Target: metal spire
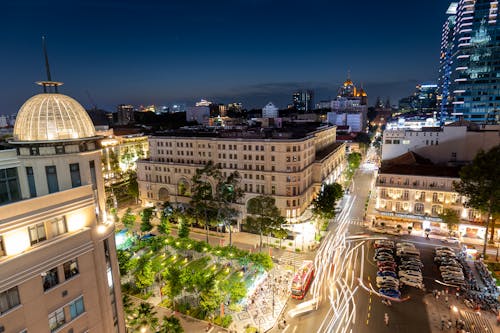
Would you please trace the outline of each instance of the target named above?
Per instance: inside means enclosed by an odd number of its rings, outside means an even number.
[[[58,82],[52,81],[52,77],[51,76],[47,50],[46,45],[46,40],[45,36],[42,36],[42,46],[45,60],[45,64],[47,79],[47,81],[41,81],[36,83],[40,85],[44,88],[43,89],[44,93],[51,92],[51,88],[47,88],[50,87],[54,87],[53,92],[58,93],[58,86],[62,85],[62,82]]]

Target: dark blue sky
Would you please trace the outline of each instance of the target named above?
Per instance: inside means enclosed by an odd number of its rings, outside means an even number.
[[[148,0],[136,1],[126,0],[12,1],[0,3],[0,59],[3,82],[0,91],[0,114],[15,113],[25,100],[41,90],[32,83],[45,78],[40,37],[46,34],[53,79],[66,82],[60,91],[77,99],[87,108],[91,105],[86,90],[99,107],[111,110],[119,103],[146,104],[192,103],[201,98],[222,102],[242,101],[247,107],[260,107],[271,100],[283,108],[290,102],[292,91],[300,87],[316,90],[316,100],[333,97],[350,68],[352,81],[359,85],[363,83],[372,105],[377,96],[390,96],[394,105],[398,98],[411,93],[417,82],[436,81],[441,28],[449,1],[441,0],[402,1],[396,0],[321,1],[269,0]]]

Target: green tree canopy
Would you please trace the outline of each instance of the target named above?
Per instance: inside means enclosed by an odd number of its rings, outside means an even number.
[[[336,203],[343,195],[343,190],[341,185],[337,183],[327,184],[323,185],[322,189],[319,194],[313,202],[313,207],[312,211],[314,215],[321,219],[333,219],[335,216],[335,207]]]
[[[458,225],[460,222],[460,218],[458,212],[452,209],[448,208],[445,208],[442,213],[438,215],[443,221],[443,222],[447,224],[449,232],[450,231],[455,230]]]
[[[232,246],[232,231],[231,226],[239,214],[239,210],[234,207],[234,204],[239,203],[244,194],[244,193],[240,186],[240,182],[241,178],[238,172],[234,171],[224,178],[220,172],[216,175],[220,176],[215,180],[217,181],[216,188],[216,192],[214,197],[217,209],[217,221],[223,224],[228,230],[229,228],[230,238],[229,245]]]
[[[348,161],[349,167],[353,170],[359,168],[361,161],[361,154],[356,152],[355,152],[348,155]]]
[[[153,213],[153,208],[149,207],[151,208],[146,208],[140,213],[141,219],[141,225],[140,227],[142,232],[148,232],[152,230],[153,229],[153,225],[151,224],[151,220]]]
[[[136,216],[132,213],[132,209],[130,208],[128,208],[125,213],[122,217],[122,222],[126,229],[133,229],[136,221]]]
[[[217,209],[216,209],[214,193],[211,180],[220,178],[220,170],[210,161],[202,169],[197,169],[192,179],[191,197],[190,208],[188,211],[189,215],[197,222],[202,224],[206,231],[206,241],[209,242],[208,235],[210,225],[211,226],[216,225]]]
[[[262,250],[262,238],[263,234],[272,234],[276,229],[281,229],[285,219],[280,214],[279,210],[275,204],[275,200],[273,197],[261,195],[262,196],[255,197],[249,200],[247,204],[247,213],[250,214],[246,219],[246,223],[247,227],[260,235],[260,250]]]
[[[185,331],[182,327],[179,319],[173,315],[169,316],[164,316],[160,325],[159,329],[156,333],[182,333]]]
[[[155,331],[157,327],[158,323],[158,319],[156,316],[156,312],[154,308],[151,304],[145,302],[141,302],[135,310],[133,315],[133,319],[131,320],[131,324],[138,333],[142,328],[148,328],[153,331]]]
[[[464,166],[460,171],[460,182],[454,182],[455,190],[460,194],[466,197],[466,206],[471,207],[480,211],[487,213],[485,243],[484,242],[483,254],[486,254],[486,247],[488,232],[488,227],[490,223],[490,217],[495,216],[500,213],[500,144],[487,152],[481,151],[478,152],[471,164]],[[491,223],[491,241],[493,242],[495,223]]]

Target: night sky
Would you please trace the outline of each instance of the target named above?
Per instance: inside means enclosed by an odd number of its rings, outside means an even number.
[[[0,3],[0,59],[3,82],[0,91],[0,114],[15,113],[25,100],[41,90],[32,82],[46,78],[40,37],[46,34],[53,79],[66,82],[60,91],[73,97],[86,107],[92,106],[88,93],[100,109],[114,110],[118,103],[165,105],[176,102],[191,104],[202,98],[224,103],[242,101],[247,108],[261,107],[271,100],[282,109],[290,102],[293,90],[300,88],[315,89],[315,101],[332,98],[350,70],[352,80],[359,86],[362,82],[369,97],[369,105],[373,104],[377,96],[390,97],[393,105],[400,98],[413,92],[416,82],[436,82],[441,31],[449,1],[441,0],[404,1],[398,0],[319,1],[271,0],[145,0],[31,1],[13,0]]]

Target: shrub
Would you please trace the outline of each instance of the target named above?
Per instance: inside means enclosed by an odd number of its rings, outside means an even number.
[[[214,320],[214,324],[221,326],[225,328],[229,327],[229,326],[232,322],[232,317],[231,315],[227,315],[223,317],[217,316]]]
[[[295,251],[296,252],[301,252],[301,249],[300,248],[296,248]]]

